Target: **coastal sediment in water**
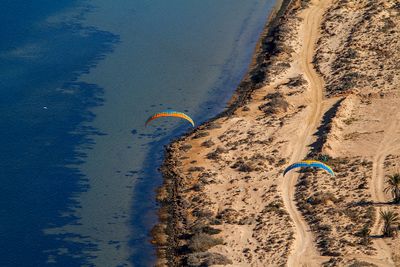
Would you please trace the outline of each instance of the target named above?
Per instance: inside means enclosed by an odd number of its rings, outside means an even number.
[[[361,266],[395,266],[400,264],[399,239],[385,239],[380,234],[382,226],[378,212],[382,210],[400,211],[399,207],[390,203],[390,195],[383,193],[385,176],[396,172],[400,155],[400,104],[398,64],[400,55],[400,5],[395,1],[298,0],[285,1],[261,38],[249,73],[240,85],[227,110],[171,144],[166,150],[165,161],[162,170],[165,181],[158,193],[160,223],[153,230],[153,237],[159,253],[159,266],[204,266],[213,265],[248,266]],[[321,171],[292,172],[282,177],[286,165],[306,158],[325,160],[337,173],[334,178]]]

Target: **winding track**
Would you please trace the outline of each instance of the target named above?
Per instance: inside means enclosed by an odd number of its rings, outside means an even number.
[[[313,134],[320,123],[322,116],[322,105],[324,82],[322,78],[317,74],[312,63],[315,49],[315,43],[318,39],[320,23],[325,9],[331,1],[315,0],[310,7],[305,10],[304,17],[305,22],[300,32],[304,39],[304,44],[302,50],[298,56],[303,72],[309,83],[309,101],[310,101],[306,126],[295,141],[293,151],[290,162],[302,160],[306,155],[308,150],[308,146],[311,142],[313,138]],[[313,243],[313,237],[307,224],[301,214],[297,209],[294,199],[295,187],[298,175],[293,173],[286,176],[282,184],[282,193],[285,206],[295,225],[296,233],[296,238],[293,250],[288,260],[288,266],[320,266],[318,257],[320,257]]]
[[[301,68],[309,83],[309,95],[307,101],[309,101],[307,122],[304,128],[295,141],[292,154],[290,161],[292,163],[303,159],[306,155],[314,133],[320,123],[322,116],[322,106],[324,83],[323,79],[317,74],[312,63],[314,52],[314,46],[318,37],[320,24],[324,11],[331,1],[317,0],[313,0],[310,7],[305,10],[304,15],[304,25],[301,30],[301,36],[304,36],[304,44],[302,50],[298,55],[298,62],[300,62]],[[292,252],[288,260],[288,266],[321,266],[321,258],[314,244],[313,236],[306,222],[297,208],[294,199],[295,189],[298,175],[291,173],[286,176],[282,184],[282,195],[285,206],[295,225],[296,238]],[[400,130],[400,122],[398,118],[393,118],[387,128],[373,160],[373,173],[371,191],[373,200],[379,203],[387,201],[386,197],[383,191],[384,183],[384,161],[387,155],[396,151],[400,151],[400,141],[396,132]],[[372,257],[354,257],[374,264],[378,266],[395,266],[389,247],[382,238],[375,241],[375,246],[377,250],[377,255]],[[378,235],[382,226],[378,217],[372,229],[372,234]],[[377,216],[379,216],[380,207],[377,207]],[[395,111],[390,114],[397,114]]]
[[[384,162],[387,155],[396,150],[400,150],[399,141],[396,137],[396,130],[398,130],[399,122],[397,118],[393,118],[388,126],[385,131],[384,136],[378,148],[375,156],[373,160],[372,180],[371,193],[373,200],[379,203],[383,203],[387,201],[384,191],[384,180],[385,176],[384,169]],[[379,266],[395,266],[391,254],[390,249],[383,239],[376,239],[375,244],[378,253],[376,257],[380,262],[375,262]],[[382,225],[380,222],[379,215],[381,209],[379,206],[375,209],[377,210],[375,223],[371,231],[371,233],[375,235],[379,235]],[[397,115],[396,111],[391,113]]]

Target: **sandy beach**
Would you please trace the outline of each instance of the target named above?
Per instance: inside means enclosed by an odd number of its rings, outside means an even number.
[[[400,171],[400,91],[399,63],[400,59],[400,6],[397,0],[358,1],[336,0],[284,1],[280,10],[266,27],[248,74],[242,82],[226,111],[172,143],[167,149],[163,167],[164,185],[158,191],[160,222],[153,230],[154,243],[158,246],[159,266],[208,266],[212,265],[239,266],[400,266],[400,238],[383,238],[379,212],[389,210],[400,213],[400,205],[391,204],[391,195],[384,193],[386,176]],[[335,178],[320,170],[293,171],[283,176],[284,169],[290,164],[305,159],[325,160],[336,173]],[[363,237],[358,233],[367,228],[369,235]]]

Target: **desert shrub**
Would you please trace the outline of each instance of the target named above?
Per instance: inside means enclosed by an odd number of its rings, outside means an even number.
[[[328,233],[332,231],[332,226],[327,224],[323,224],[319,226],[319,230],[324,232],[328,232]]]
[[[218,234],[222,231],[219,229],[218,229],[208,226],[206,226],[202,228],[202,231],[207,234],[212,235]]]
[[[202,208],[198,207],[196,208],[191,212],[193,216],[196,216],[198,218],[209,218],[213,216],[215,214],[210,210],[209,210]]]
[[[246,163],[242,160],[238,160],[238,161],[234,163],[231,167],[238,170],[238,171],[243,172],[251,172],[253,171],[253,167],[250,164]]]
[[[197,139],[211,135],[208,133],[210,132],[201,131],[199,132],[197,132],[193,137],[193,139]]]
[[[251,81],[256,84],[263,82],[265,78],[265,72],[262,70],[258,70],[254,72],[253,72],[251,76]]]
[[[357,55],[357,51],[351,48],[349,48],[344,54],[344,56],[351,59],[355,59]]]
[[[351,117],[346,119],[343,121],[346,125],[349,125],[358,120],[357,118]]]
[[[303,77],[302,75],[298,75],[298,76],[290,78],[289,77],[289,81],[286,84],[287,86],[291,88],[303,85],[307,83],[307,82]]]
[[[244,163],[242,164],[240,164],[238,168],[238,171],[243,172],[249,172],[253,171],[253,169],[251,165]]]
[[[274,93],[271,93],[264,97],[265,100],[269,100],[268,102],[264,104],[259,106],[258,108],[266,114],[276,114],[281,112],[285,112],[287,111],[289,107],[289,103],[287,102],[282,94],[278,92]]]
[[[193,185],[192,189],[197,192],[199,192],[203,190],[204,189],[204,185],[203,185],[199,183],[195,183],[197,184]]]
[[[211,122],[207,124],[204,128],[205,129],[211,130],[212,129],[217,129],[223,127],[219,124],[221,123],[213,122]]]
[[[204,171],[204,167],[194,166],[192,167],[191,167],[187,170],[190,172],[200,172]]]
[[[365,245],[369,245],[371,243],[370,232],[371,234],[370,226],[369,224],[365,224],[364,227],[359,230],[356,234],[356,236],[360,237],[360,244]]]
[[[360,212],[358,210],[350,208],[347,208],[343,210],[343,213],[354,222],[356,222],[356,223],[361,219],[360,216]]]
[[[182,144],[184,145],[180,146],[180,150],[182,150],[186,152],[192,148],[192,145],[188,144]]]
[[[376,265],[366,262],[362,261],[354,260],[354,262],[353,262],[348,266],[351,267],[367,267],[367,266],[369,267],[376,266]]]
[[[188,172],[201,172],[205,170],[205,169],[206,168],[197,166],[193,166],[189,168],[188,167]]]
[[[230,208],[228,208],[223,210],[217,214],[216,219],[218,219],[223,221],[226,223],[231,224],[235,224],[237,223],[239,218],[240,218],[240,213],[234,209]]]
[[[209,153],[206,155],[207,159],[214,160],[216,160],[220,158],[220,154],[226,152],[226,150],[220,147],[217,147],[214,151]]]
[[[217,245],[223,244],[223,240],[219,238],[214,238],[211,236],[205,233],[199,233],[192,236],[188,243],[188,247],[191,251],[196,252],[204,252],[213,247]]]
[[[248,106],[244,106],[242,109],[242,111],[246,111],[244,112],[249,111],[250,111],[250,108]]]
[[[307,199],[307,202],[313,205],[315,205],[323,203],[325,204],[329,202],[327,201],[337,202],[338,200],[333,193],[329,192],[317,192],[312,196]]]
[[[188,255],[185,266],[194,267],[208,266],[215,265],[223,265],[232,264],[232,261],[230,260],[225,256],[218,253],[202,252],[196,252],[198,253],[193,253]]]
[[[264,211],[267,212],[278,212],[283,206],[283,204],[279,201],[274,201],[270,203],[265,207]]]
[[[206,141],[205,141],[200,145],[208,148],[213,146],[214,145],[216,144],[210,139]]]

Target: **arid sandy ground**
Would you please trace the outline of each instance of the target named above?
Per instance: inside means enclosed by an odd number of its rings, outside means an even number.
[[[393,210],[400,213],[400,207],[390,203],[390,196],[383,193],[385,176],[400,170],[400,82],[399,78],[400,46],[400,3],[395,0],[313,0],[309,1],[292,1],[274,34],[273,47],[251,78],[257,85],[246,103],[232,113],[200,126],[197,130],[175,142],[168,148],[166,162],[163,168],[166,177],[165,186],[159,190],[159,201],[163,203],[160,213],[162,222],[154,231],[155,241],[160,249],[160,266],[204,266],[213,265],[248,266],[400,266],[400,238],[390,239],[380,237],[382,227],[377,213],[381,210]],[[306,158],[325,159],[337,174],[333,177],[321,171],[292,172],[282,177],[286,165]],[[372,237],[366,242],[358,233],[364,228],[370,229]]]

